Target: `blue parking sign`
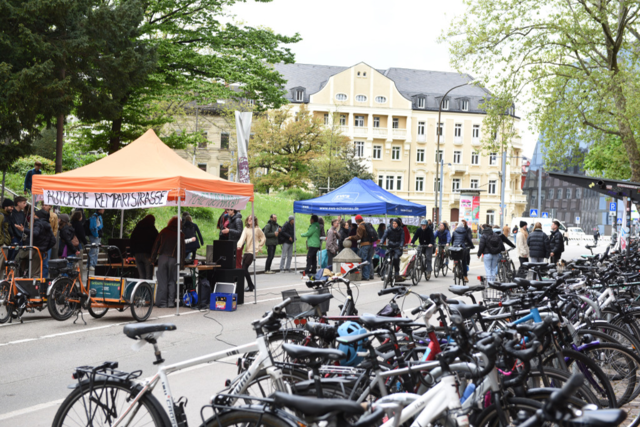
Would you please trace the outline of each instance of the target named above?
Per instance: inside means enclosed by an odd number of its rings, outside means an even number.
[[[617,207],[616,202],[610,202],[609,206],[609,210],[610,212],[614,212],[617,211]]]
[[[536,209],[530,209],[530,217],[538,217],[538,210]]]
[[[549,213],[547,212],[542,212],[542,214],[541,218],[548,219],[549,217]]]

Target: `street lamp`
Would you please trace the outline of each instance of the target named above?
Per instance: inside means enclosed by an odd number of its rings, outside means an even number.
[[[439,174],[439,170],[443,169],[443,157],[440,153],[441,117],[442,106],[445,99],[448,94],[455,89],[465,86],[473,84],[477,81],[475,79],[469,81],[465,83],[454,87],[450,89],[443,95],[439,104],[438,121],[436,125],[437,141],[437,149],[436,153],[440,156],[440,162],[436,162],[436,181]],[[440,210],[442,206],[442,192],[439,187],[443,185],[443,182],[440,182],[440,186],[436,185],[435,199],[435,203],[436,219],[435,223],[438,224],[441,217],[439,210],[438,203],[438,190],[440,190]]]

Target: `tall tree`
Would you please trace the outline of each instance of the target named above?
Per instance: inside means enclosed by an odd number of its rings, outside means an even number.
[[[533,104],[532,119],[544,137],[550,164],[562,158],[580,161],[578,156],[580,144],[602,143],[612,136],[618,137],[624,147],[634,181],[640,181],[640,153],[637,142],[639,103],[637,94],[640,87],[638,64],[640,51],[637,47],[640,37],[640,3],[623,0],[466,0],[467,11],[463,16],[454,20],[442,39],[451,42],[452,63],[457,69],[472,72],[481,77],[486,85],[523,102]],[[498,109],[492,114],[502,114]]]

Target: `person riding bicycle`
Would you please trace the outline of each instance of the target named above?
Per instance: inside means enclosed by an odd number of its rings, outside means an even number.
[[[434,237],[434,241],[435,243],[436,241],[439,246],[444,246],[450,242],[451,236],[449,231],[444,223],[440,223],[438,231],[435,233]],[[448,257],[446,260],[446,264],[448,265]]]
[[[462,265],[463,278],[464,282],[468,282],[467,271],[466,252],[469,251],[475,247],[467,231],[461,223],[454,231],[451,238],[451,246],[462,247],[465,251],[465,256],[463,256],[461,261]]]
[[[404,231],[400,225],[401,223],[399,219],[396,218],[391,221],[391,227],[387,228],[381,239],[382,244],[388,240],[387,246],[387,250],[392,252],[393,262],[394,273],[396,277],[399,276],[400,257],[402,256],[402,251],[404,244]]]
[[[435,244],[435,240],[433,232],[431,225],[428,224],[427,220],[422,220],[420,228],[417,229],[411,241],[412,245],[417,240],[419,240],[419,244],[421,245],[420,250],[424,257],[426,262],[427,280],[429,280],[431,275],[432,269],[432,257],[433,245]]]

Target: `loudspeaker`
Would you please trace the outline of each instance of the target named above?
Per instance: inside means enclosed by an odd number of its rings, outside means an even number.
[[[243,269],[224,269],[221,268],[213,270],[211,285],[213,290],[216,282],[236,283],[237,304],[244,304],[244,290],[245,284],[244,275],[245,273]]]
[[[236,265],[236,258],[237,242],[233,241],[221,240],[215,240],[213,247],[213,253],[212,262],[221,265],[221,269],[235,269]],[[220,260],[221,256],[225,258],[225,260]]]

